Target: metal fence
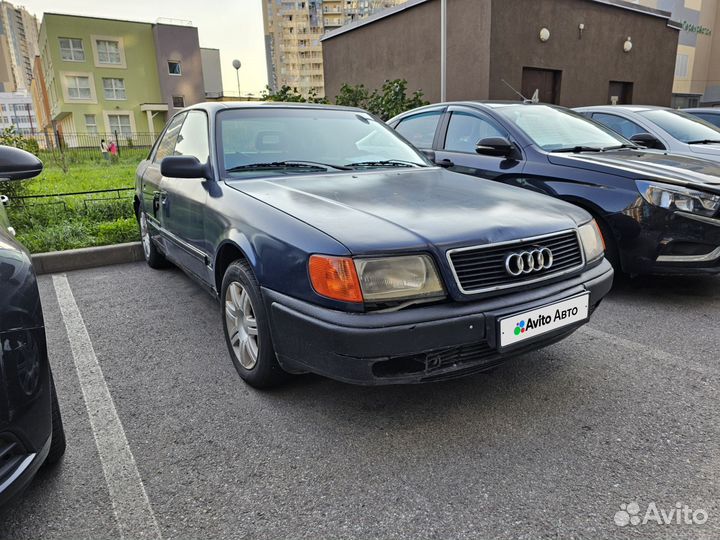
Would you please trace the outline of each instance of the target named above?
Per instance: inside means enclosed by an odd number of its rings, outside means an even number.
[[[35,131],[24,136],[35,140],[38,144],[41,159],[51,153],[55,157],[60,156],[71,162],[82,160],[114,160],[122,158],[143,159],[148,153],[155,141],[157,135],[146,132],[136,132],[114,131],[109,133],[105,132],[71,132],[49,129],[44,131]],[[103,142],[109,150],[103,154]]]

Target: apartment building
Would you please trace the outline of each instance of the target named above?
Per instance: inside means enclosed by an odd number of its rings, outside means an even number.
[[[0,1],[0,92],[29,91],[32,77],[33,59],[39,53],[38,42],[38,23],[37,18],[29,13],[25,8],[16,6],[8,2]]]
[[[295,88],[304,95],[314,93],[320,96],[325,96],[322,51],[320,40],[325,32],[366,17],[375,12],[401,3],[406,0],[314,0],[298,1],[276,0],[263,0],[263,10],[265,33],[266,58],[269,86],[274,89],[285,85]]]
[[[0,92],[0,131],[13,126],[18,134],[25,135],[31,135],[37,128],[37,121],[34,110],[32,96],[28,91],[20,91],[16,92]]]
[[[162,129],[168,117],[177,110],[205,99],[203,66],[197,28],[187,21],[167,21],[152,23],[46,13],[42,21],[39,40],[40,58],[34,67],[36,81],[33,91],[36,105],[49,125],[63,133],[64,140],[71,146],[76,144],[73,133],[111,133],[130,140],[138,133],[156,134]]]
[[[672,106],[677,107],[689,107],[701,105],[720,105],[720,2],[716,0],[633,0],[638,4],[671,12],[671,18],[681,24],[677,54],[673,91]]]

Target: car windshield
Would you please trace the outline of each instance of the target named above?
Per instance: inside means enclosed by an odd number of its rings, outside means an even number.
[[[217,134],[218,158],[222,169],[228,178],[251,178],[293,174],[317,174],[342,170],[424,167],[431,165],[419,152],[399,138],[386,126],[365,112],[314,108],[280,108],[260,107],[252,109],[231,109],[217,113]]]
[[[652,122],[676,139],[686,143],[704,143],[716,141],[720,141],[720,129],[706,121],[684,112],[664,109],[658,109],[639,112],[639,114]]]
[[[515,125],[535,144],[546,151],[597,150],[632,145],[629,141],[600,125],[576,113],[547,105],[532,105],[518,104],[496,107],[495,111],[501,116]]]

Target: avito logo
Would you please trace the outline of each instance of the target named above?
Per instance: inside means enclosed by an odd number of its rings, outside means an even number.
[[[539,315],[534,318],[529,318],[527,321],[523,320],[517,322],[513,333],[518,336],[531,330],[537,328],[567,319],[567,318],[577,316],[579,311],[577,307],[573,307],[566,309],[557,309],[553,315]]]

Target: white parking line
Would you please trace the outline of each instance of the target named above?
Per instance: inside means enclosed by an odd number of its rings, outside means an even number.
[[[52,275],[53,282],[69,341],[99,455],[121,537],[130,539],[141,538],[161,539],[162,536],[119,417],[96,356],[89,335],[67,279],[65,275]]]

